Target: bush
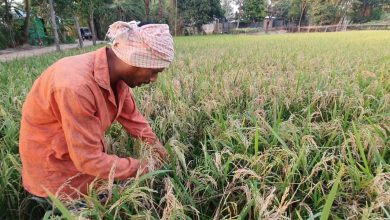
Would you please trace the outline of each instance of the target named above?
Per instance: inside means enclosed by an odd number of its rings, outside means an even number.
[[[8,43],[7,34],[8,32],[5,26],[1,25],[0,26],[0,49],[4,49],[8,47]]]
[[[379,20],[381,19],[383,14],[384,14],[382,9],[380,8],[375,8],[375,10],[374,8],[371,16],[371,20]]]
[[[71,36],[66,36],[66,38],[65,42],[62,42],[66,44],[71,44],[75,43],[76,40],[77,39]]]
[[[44,45],[49,45],[54,44],[55,40],[54,42],[54,37],[51,36],[47,36],[44,40]]]
[[[23,28],[21,23],[17,21],[15,21],[11,24],[12,26],[12,35],[10,38],[9,33],[9,29],[4,25],[6,24],[0,24],[0,49],[3,49],[9,47],[13,47],[13,41],[17,46],[21,41],[23,30]]]

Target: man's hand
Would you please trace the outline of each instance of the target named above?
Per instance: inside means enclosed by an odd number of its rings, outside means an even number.
[[[156,148],[155,148],[157,152],[158,153],[161,160],[163,161],[167,161],[169,159],[169,155],[168,152],[162,144],[158,141],[156,144]]]
[[[140,165],[138,169],[140,174],[143,175],[147,174],[149,171],[148,166],[148,162],[146,161],[140,161]]]

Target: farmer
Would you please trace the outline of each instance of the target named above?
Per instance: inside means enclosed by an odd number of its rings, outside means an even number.
[[[164,24],[150,24],[138,26],[136,22],[124,22],[118,21],[110,26],[107,35],[111,40],[111,48],[105,47],[92,52],[76,56],[63,58],[51,66],[36,80],[23,105],[22,114],[19,146],[22,163],[22,178],[24,188],[30,193],[39,197],[47,197],[46,189],[54,194],[78,198],[82,194],[86,193],[88,186],[95,178],[108,179],[111,169],[115,172],[113,177],[118,180],[123,180],[135,176],[137,172],[147,173],[147,165],[134,158],[122,158],[105,153],[104,133],[114,121],[118,121],[130,135],[154,146],[162,160],[167,156],[167,152],[163,145],[159,142],[148,123],[138,110],[132,92],[128,87],[132,88],[156,81],[158,74],[168,67],[174,56],[173,39],[169,32],[169,27]]]

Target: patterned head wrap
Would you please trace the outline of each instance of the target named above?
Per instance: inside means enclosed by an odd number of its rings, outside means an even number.
[[[135,21],[128,22],[118,21],[110,25],[107,35],[111,42],[112,49],[119,58],[128,64],[133,66],[147,68],[167,68],[172,61],[174,57],[173,39],[169,31],[169,26],[165,24],[149,24],[139,27]]]

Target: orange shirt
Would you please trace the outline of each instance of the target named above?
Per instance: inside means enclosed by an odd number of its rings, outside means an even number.
[[[106,49],[102,48],[96,51],[76,56],[63,58],[48,68],[35,82],[25,101],[22,111],[19,148],[22,162],[22,173],[23,185],[27,191],[38,196],[47,197],[43,187],[54,193],[58,192],[75,197],[79,197],[75,191],[86,193],[88,184],[92,182],[96,177],[107,179],[111,169],[115,163],[115,179],[126,179],[135,175],[140,165],[139,160],[132,158],[120,158],[114,155],[110,155],[104,152],[104,133],[115,120],[121,123],[128,133],[134,137],[139,138],[150,143],[156,142],[156,137],[147,122],[137,109],[135,101],[129,87],[121,80],[117,85],[117,100],[110,85]]]

